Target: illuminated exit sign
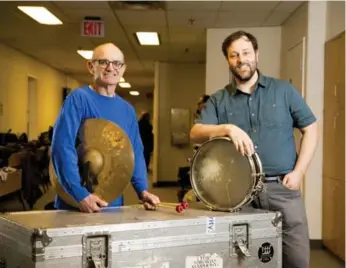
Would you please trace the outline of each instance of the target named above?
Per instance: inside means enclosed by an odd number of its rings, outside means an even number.
[[[91,37],[104,37],[104,21],[100,20],[83,20],[82,25],[82,36]]]

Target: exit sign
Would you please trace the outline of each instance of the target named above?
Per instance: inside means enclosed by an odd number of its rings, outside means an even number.
[[[83,20],[82,27],[82,36],[93,37],[104,37],[104,21],[98,20]]]

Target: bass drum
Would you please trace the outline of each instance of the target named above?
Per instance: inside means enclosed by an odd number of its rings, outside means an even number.
[[[264,176],[261,162],[256,152],[251,156],[242,156],[236,149],[232,141],[229,138],[221,137],[211,139],[200,146],[195,152],[191,162],[191,169],[190,178],[192,187],[197,198],[206,205],[209,209],[219,211],[227,211],[232,212],[240,209],[251,202],[258,193],[263,190],[263,180]]]

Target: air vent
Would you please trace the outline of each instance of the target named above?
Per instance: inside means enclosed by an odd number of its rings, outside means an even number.
[[[113,10],[159,10],[161,9],[164,10],[165,8],[165,1],[110,1],[109,4]]]

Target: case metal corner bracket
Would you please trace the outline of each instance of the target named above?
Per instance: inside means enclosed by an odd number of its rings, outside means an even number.
[[[47,247],[53,240],[52,238],[47,235],[47,231],[39,228],[40,229],[34,229],[34,231],[32,235],[32,257],[35,262],[40,262],[44,261],[45,257],[44,255],[45,251],[45,247]],[[38,243],[36,242],[40,242],[41,245],[37,245]]]

